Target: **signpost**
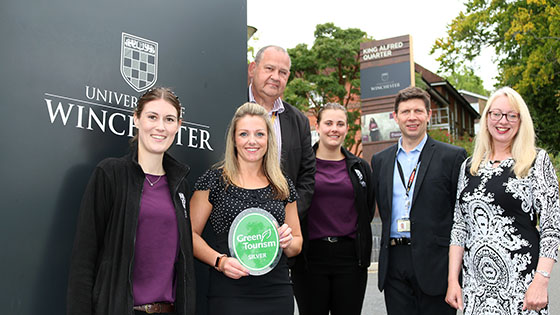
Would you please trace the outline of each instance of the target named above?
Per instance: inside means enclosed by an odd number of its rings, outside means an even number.
[[[410,35],[396,37],[362,43],[360,47],[361,90],[362,130],[363,153],[366,160],[370,160],[374,152],[378,152],[394,143],[400,137],[399,128],[392,118],[395,96],[401,90],[407,87],[415,85],[415,76],[412,49],[412,39]]]

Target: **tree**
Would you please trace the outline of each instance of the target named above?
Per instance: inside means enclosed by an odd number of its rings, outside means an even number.
[[[252,35],[247,41],[247,64],[249,64],[253,61],[254,61],[256,51],[255,50],[254,44],[258,42],[259,41],[259,37],[255,35]]]
[[[346,148],[350,149],[354,148],[354,153],[359,154],[358,149],[361,139],[357,142],[355,138],[357,132],[360,128],[360,117],[361,113],[358,106],[349,110],[349,105],[359,104],[360,86],[360,68],[359,59],[360,43],[369,40],[366,33],[356,28],[341,29],[332,23],[318,24],[314,33],[315,39],[312,47],[309,50],[306,44],[299,44],[294,48],[288,50],[292,63],[290,78],[284,96],[286,100],[304,112],[311,111],[316,117],[320,108],[325,104],[331,102],[337,102],[346,107],[348,111],[348,117],[349,131],[344,144]]]
[[[450,75],[444,76],[448,82],[449,82],[458,90],[465,90],[485,96],[488,96],[488,91],[484,88],[482,79],[475,74],[473,69],[466,66],[464,66],[458,71],[453,71]]]
[[[518,91],[523,97],[530,109],[538,136],[539,144],[560,151],[560,121],[559,117],[560,105],[560,4],[558,0],[467,0],[465,4],[465,12],[461,12],[448,26],[446,38],[436,40],[431,53],[438,51],[441,70],[451,72],[465,61],[471,61],[479,55],[483,47],[494,47],[496,54],[496,59],[500,73],[499,84],[510,86]]]

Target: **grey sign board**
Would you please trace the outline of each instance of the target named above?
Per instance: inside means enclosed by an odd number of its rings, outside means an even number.
[[[387,96],[397,94],[398,91],[411,85],[411,71],[410,62],[405,62],[381,66],[366,68],[361,70],[361,99],[366,99]]]
[[[92,1],[52,0],[48,1],[3,1],[0,7],[0,35],[2,42],[0,53],[0,106],[3,111],[0,120],[2,133],[0,167],[2,178],[0,224],[0,240],[2,273],[0,284],[1,314],[65,314],[68,269],[79,207],[86,184],[96,164],[104,158],[123,156],[127,151],[133,128],[131,116],[139,96],[151,86],[170,86],[179,97],[184,111],[181,129],[170,151],[175,158],[191,166],[190,184],[212,164],[222,158],[225,132],[234,110],[247,99],[246,27],[246,0]]]

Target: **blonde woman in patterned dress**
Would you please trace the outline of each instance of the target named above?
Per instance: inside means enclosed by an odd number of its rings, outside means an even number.
[[[531,118],[527,106],[519,94],[510,88],[504,87],[495,92],[490,98],[481,118],[481,129],[476,141],[473,156],[463,163],[460,174],[449,255],[449,270],[446,300],[452,307],[463,310],[465,314],[549,314],[547,288],[560,241],[560,210],[557,180],[553,166],[546,152],[535,147],[535,135]],[[463,285],[458,282],[462,265]]]

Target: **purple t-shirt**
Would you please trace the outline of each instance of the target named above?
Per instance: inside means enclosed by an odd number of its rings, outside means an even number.
[[[308,234],[310,240],[318,239],[329,236],[348,236],[354,238],[356,233],[358,215],[354,205],[354,190],[348,172],[345,160],[335,161],[323,160],[316,158],[315,190],[308,214]]]
[[[133,277],[133,289],[134,305],[141,305],[156,302],[175,302],[174,271],[174,265],[177,259],[178,245],[178,235],[177,220],[166,176],[162,177],[146,174],[149,180],[155,185],[151,186],[146,179],[144,183],[141,201],[136,235]]]

